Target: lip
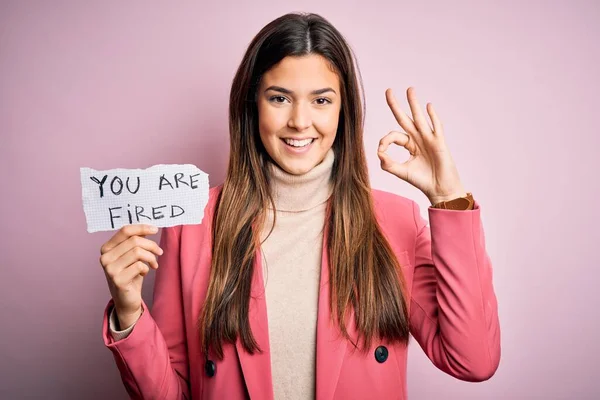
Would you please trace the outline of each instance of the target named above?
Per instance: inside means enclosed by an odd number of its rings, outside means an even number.
[[[282,137],[282,139],[300,140],[313,139],[318,139],[314,137]]]

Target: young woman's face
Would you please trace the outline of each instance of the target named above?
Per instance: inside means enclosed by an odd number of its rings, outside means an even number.
[[[323,160],[327,152],[332,146],[336,135],[341,105],[341,98],[338,75],[330,68],[328,61],[321,56],[313,54],[301,57],[286,57],[263,75],[258,94],[259,131],[262,142],[269,155],[284,171],[296,175],[303,174],[309,171]]]

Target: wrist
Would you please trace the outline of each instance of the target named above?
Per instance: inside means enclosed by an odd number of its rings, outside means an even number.
[[[430,195],[429,200],[432,206],[434,206],[442,202],[449,201],[459,198],[468,196],[468,192],[464,190],[461,191],[453,192],[453,193],[446,195],[437,195],[431,196]]]
[[[116,314],[119,325],[118,330],[122,331],[128,328],[137,322],[141,315],[143,310],[141,306],[139,309],[133,312],[121,312],[117,309],[115,309]]]

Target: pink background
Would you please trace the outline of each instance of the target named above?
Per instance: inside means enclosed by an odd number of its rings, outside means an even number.
[[[493,259],[502,330],[502,362],[494,378],[480,385],[457,381],[435,369],[415,342],[411,345],[408,382],[411,399],[587,399],[600,395],[599,376],[598,257],[598,148],[600,144],[598,124],[600,8],[595,1],[399,2],[303,2],[300,10],[286,2],[253,1],[234,4],[176,2],[160,5],[127,2],[33,1],[2,1],[0,11],[0,314],[0,398],[90,399],[127,398],[111,355],[101,342],[101,317],[110,293],[98,261],[99,247],[112,233],[87,234],[81,198],[79,168],[143,168],[159,163],[193,163],[210,174],[211,186],[222,183],[228,154],[227,103],[232,76],[252,36],[267,22],[289,11],[313,11],[322,14],[341,30],[356,52],[363,75],[367,97],[366,143],[373,186],[416,199],[426,217],[427,198],[415,188],[380,169],[376,151],[378,139],[397,126],[385,102],[384,90],[391,86],[407,112],[405,89],[414,85],[422,105],[431,100],[444,123],[449,145],[465,185],[481,203],[488,250]],[[144,295],[150,303],[153,275],[145,282]],[[399,148],[392,153],[401,160],[407,157]]]

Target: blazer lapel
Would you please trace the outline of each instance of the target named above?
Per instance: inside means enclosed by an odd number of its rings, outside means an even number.
[[[255,255],[253,277],[251,287],[251,295],[248,314],[250,327],[257,343],[262,352],[257,352],[253,355],[246,352],[243,347],[239,336],[236,342],[236,347],[248,393],[251,399],[274,399],[273,390],[267,315],[265,293],[260,249],[258,249]]]
[[[325,229],[323,243],[323,247],[320,280],[320,287],[318,305],[316,362],[316,400],[329,400],[333,398],[340,373],[348,342],[342,335],[338,327],[337,322],[332,321],[330,307],[329,267],[329,263],[327,251],[327,229]],[[354,330],[350,329],[350,326],[355,326],[350,322],[354,320],[354,312],[352,311],[347,320],[346,327],[351,337],[354,337]]]

